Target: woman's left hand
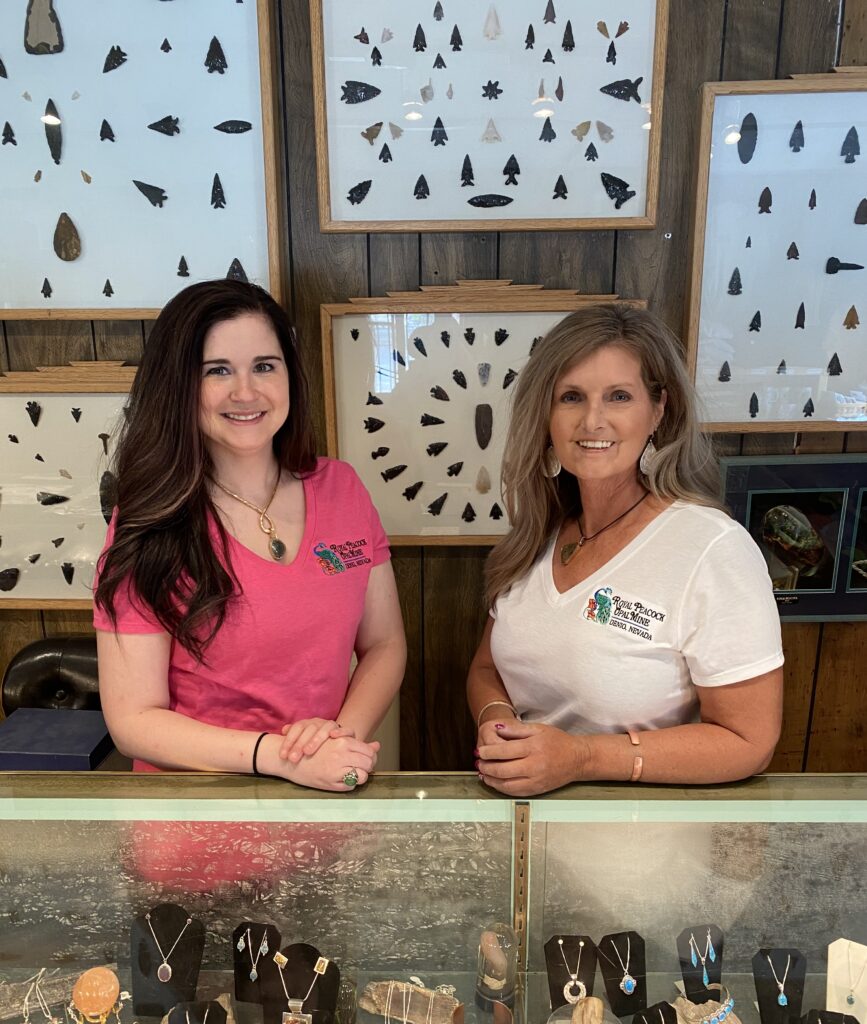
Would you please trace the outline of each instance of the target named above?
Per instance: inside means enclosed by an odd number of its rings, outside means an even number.
[[[355,737],[354,729],[341,727],[336,721],[319,718],[312,718],[298,721],[284,726],[281,731],[285,738],[280,748],[279,756],[293,764],[300,762],[303,756],[313,756],[327,740],[343,737]]]
[[[589,761],[589,750],[585,739],[548,725],[525,723],[516,720],[507,722],[498,731],[499,742],[490,743],[479,747],[478,771],[486,784],[500,792],[515,797],[524,797],[544,793],[583,778]]]

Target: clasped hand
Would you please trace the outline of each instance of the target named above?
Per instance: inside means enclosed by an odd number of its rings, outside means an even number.
[[[510,720],[505,722],[487,721],[481,725],[478,735],[478,759],[476,766],[484,782],[495,790],[514,797],[524,797],[544,793],[580,779],[584,777],[589,758],[586,743],[582,737],[572,735],[552,726]]]
[[[341,781],[347,771],[354,768],[358,777],[358,786],[366,783],[370,773],[375,766],[380,745],[376,740],[369,743],[356,739],[354,729],[340,726],[336,721],[319,718],[310,718],[286,725],[281,730],[284,737],[279,750],[280,758],[299,768],[299,775],[305,776],[304,783],[318,788],[345,791],[353,789]]]

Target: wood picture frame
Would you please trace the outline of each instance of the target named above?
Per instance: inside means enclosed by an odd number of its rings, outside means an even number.
[[[350,461],[370,493],[392,545],[484,545],[496,543],[509,529],[500,491],[500,467],[513,387],[535,341],[570,312],[596,303],[619,301],[617,295],[588,295],[502,281],[468,281],[321,306],[328,455]],[[642,299],[628,302],[643,307]]]
[[[186,4],[106,5],[97,0],[82,0],[71,6],[40,0],[39,4],[0,6],[1,61],[0,91],[5,117],[0,163],[7,198],[0,266],[0,316],[6,319],[152,319],[172,296],[189,283],[229,276],[255,281],[281,297],[282,246],[271,0],[224,4],[193,0]],[[41,17],[48,3],[55,19]]]
[[[703,88],[699,163],[695,195],[692,265],[685,331],[691,370],[704,411],[704,428],[709,431],[748,432],[850,431],[867,429],[867,356],[863,338],[867,325],[865,290],[867,267],[867,193],[859,139],[867,140],[867,79],[861,74],[836,74],[785,81],[706,83]]]
[[[820,455],[727,457],[720,460],[725,499],[735,519],[749,531],[766,560],[781,618],[786,621],[867,621],[867,464],[862,455]]]
[[[362,13],[348,0],[310,0],[320,228],[323,232],[585,230],[650,228],[656,218],[669,0],[594,0],[579,10],[554,0],[506,0],[455,13],[444,0],[371,0]]]
[[[115,430],[137,369],[117,361],[83,362],[0,375],[0,522],[0,608],[85,609],[92,607],[91,587],[96,560],[102,548],[111,511],[115,482],[108,465],[115,441]]]

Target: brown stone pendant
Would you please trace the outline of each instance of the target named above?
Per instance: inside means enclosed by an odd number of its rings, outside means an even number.
[[[286,553],[286,545],[275,536],[272,536],[269,542],[269,552],[272,558],[276,561],[281,561]]]

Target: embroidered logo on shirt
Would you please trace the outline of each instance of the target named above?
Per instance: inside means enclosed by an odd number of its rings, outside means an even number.
[[[665,621],[666,613],[647,605],[640,601],[628,599],[614,593],[612,587],[602,587],[595,591],[583,613],[584,618],[602,625],[610,625],[646,640],[653,641],[656,626]]]
[[[326,544],[322,542],[317,543],[312,551],[325,575],[336,575],[350,569],[369,564],[371,560],[365,553],[368,543],[367,537],[355,540],[349,540],[339,543]]]

